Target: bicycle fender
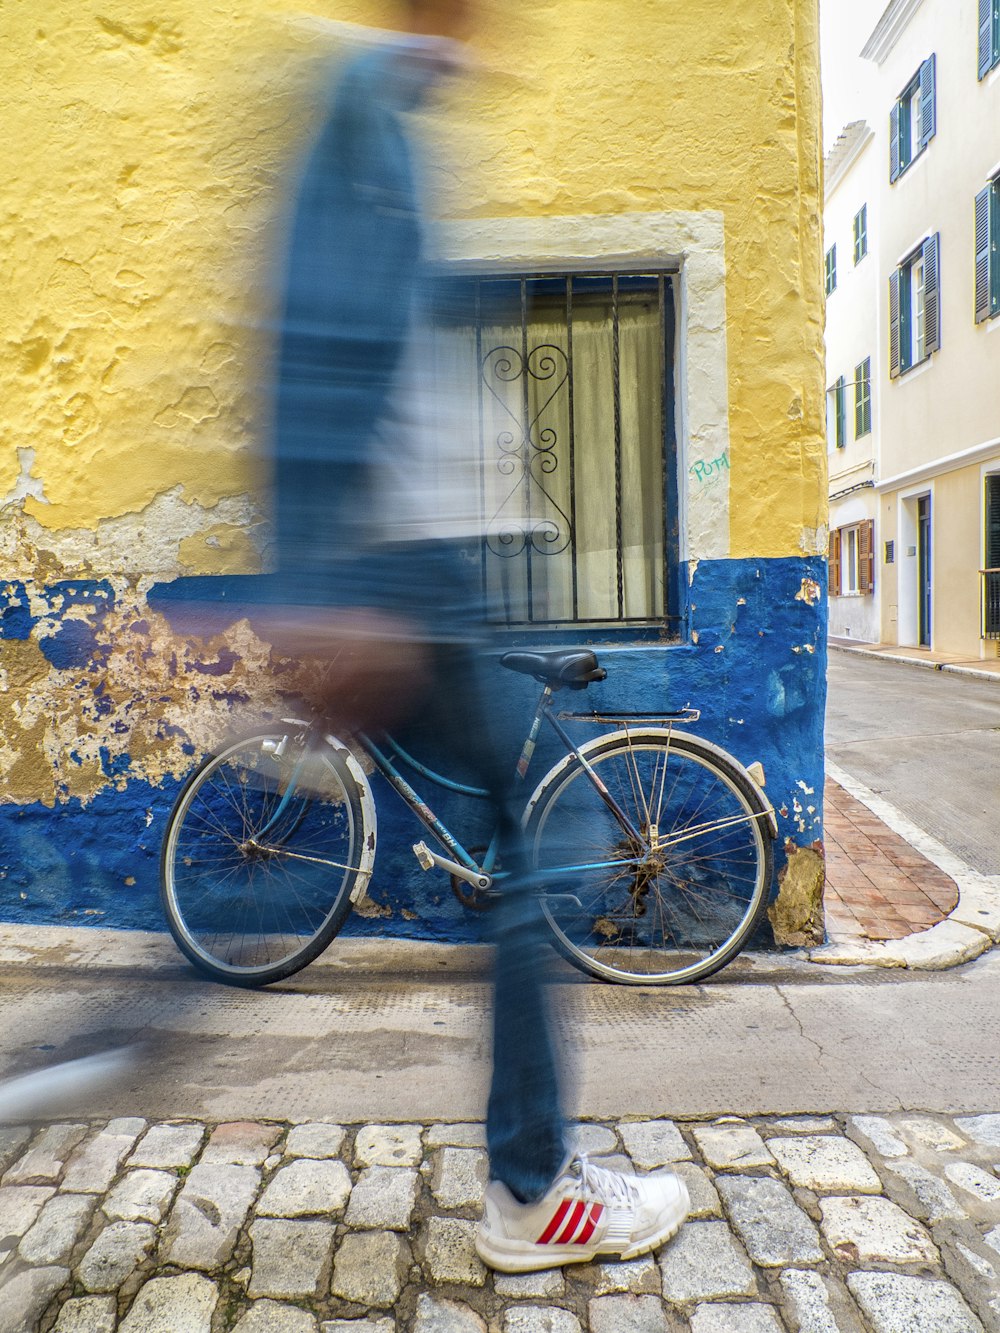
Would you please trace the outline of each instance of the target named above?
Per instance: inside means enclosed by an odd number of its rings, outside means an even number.
[[[351,904],[356,904],[364,898],[373,872],[377,840],[377,812],[374,798],[368,778],[356,756],[343,742],[331,735],[326,735],[325,739],[341,758],[359,788],[362,812],[364,834],[360,851],[358,876],[350,895]]]
[[[706,751],[721,762],[736,770],[750,788],[755,792],[766,812],[768,829],[772,838],[776,838],[778,831],[776,815],[772,804],[764,791],[747,769],[737,758],[721,747],[692,734],[667,728],[643,727],[640,733],[644,735],[658,735],[666,741],[682,740],[693,747]],[[542,777],[528,801],[522,820],[522,826],[526,828],[543,791],[551,781],[566,771],[576,760],[576,755],[571,753],[566,755]],[[624,729],[615,731],[601,734],[578,747],[580,755],[585,758],[592,752],[612,741],[626,741],[638,734]]]

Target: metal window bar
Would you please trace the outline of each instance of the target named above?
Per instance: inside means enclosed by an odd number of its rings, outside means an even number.
[[[1000,568],[989,568],[980,571],[981,580],[982,629],[984,638],[989,640],[1000,639]]]
[[[511,626],[658,625],[667,617],[668,541],[665,527],[676,518],[666,513],[672,455],[666,436],[672,378],[668,364],[667,297],[672,275],[667,271],[644,272],[499,275],[474,278],[476,362],[480,369],[478,391],[481,456],[485,470],[510,478],[509,493],[492,514],[484,482],[483,592],[491,618]],[[656,310],[654,362],[660,368],[656,384],[627,386],[655,414],[657,447],[656,466],[660,529],[657,542],[647,540],[647,580],[653,590],[640,614],[629,613],[630,591],[625,555],[624,507],[633,497],[624,495],[624,455],[638,444],[624,438],[621,327],[623,295],[649,301]],[[614,567],[607,570],[611,583],[609,610],[596,615],[581,589],[581,560],[588,539],[586,510],[596,506],[592,495],[581,498],[580,449],[603,447],[603,441],[583,440],[594,424],[581,419],[576,368],[578,305],[596,299],[609,303],[610,384],[601,386],[612,423],[614,515],[603,515],[614,534]],[[568,560],[567,601],[564,614],[549,613],[542,561]],[[532,336],[534,310],[541,305],[544,321],[551,325],[557,304],[562,307],[564,347]],[[489,346],[483,331],[509,327],[515,309],[521,326],[496,346]],[[516,385],[519,420],[514,419],[511,396],[497,393],[497,380],[506,388]],[[504,519],[503,507],[516,496],[522,507],[517,520]],[[499,436],[487,426],[490,405],[504,423]],[[521,568],[498,576],[499,560]],[[503,315],[496,316],[497,297],[508,297]],[[651,579],[648,563],[658,562]],[[630,454],[633,477],[638,463]],[[532,406],[533,391],[542,403]]]

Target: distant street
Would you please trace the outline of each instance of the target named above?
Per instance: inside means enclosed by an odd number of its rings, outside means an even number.
[[[986,875],[1000,875],[1000,684],[830,650],[826,751],[830,760],[886,800],[975,869]]]

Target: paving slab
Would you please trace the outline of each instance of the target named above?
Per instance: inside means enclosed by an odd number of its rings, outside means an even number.
[[[824,1136],[804,1135],[796,1138],[768,1138],[767,1146],[791,1184],[818,1192],[863,1192],[880,1193],[882,1189],[881,1179],[858,1147],[848,1139],[833,1135]]]
[[[581,1333],[580,1319],[570,1311],[558,1307],[525,1305],[506,1310],[503,1316],[503,1333]],[[591,1321],[591,1329],[596,1327]]]
[[[364,1169],[353,1187],[344,1220],[348,1226],[364,1228],[409,1232],[417,1199],[419,1176],[416,1169],[408,1168],[373,1166]]]
[[[624,1143],[627,1152],[637,1168],[648,1170],[691,1159],[692,1153],[673,1121],[663,1120],[651,1120],[642,1122],[623,1122],[618,1125],[618,1131]]]
[[[23,1269],[4,1279],[2,1286],[2,1299],[0,1303],[0,1333],[22,1333],[37,1328],[41,1317],[53,1297],[69,1280],[71,1274],[67,1268],[59,1266],[47,1266]]]
[[[717,1186],[732,1223],[752,1260],[764,1268],[821,1262],[825,1257],[815,1224],[796,1203],[787,1187],[780,1181],[767,1177],[719,1176]]]
[[[670,1333],[667,1316],[659,1298],[648,1295],[618,1295],[598,1297],[590,1301],[588,1307],[589,1326],[591,1333]]]
[[[333,1223],[317,1219],[307,1220],[261,1217],[250,1226],[249,1232],[252,1248],[252,1273],[247,1293],[252,1297],[293,1298],[311,1299],[323,1295],[330,1274],[335,1232]]]
[[[411,1258],[409,1246],[403,1238],[392,1232],[354,1232],[343,1237],[335,1255],[331,1288],[333,1296],[365,1306],[386,1309],[393,1306],[399,1297]]]
[[[71,1298],[61,1308],[52,1333],[115,1333],[118,1322],[117,1313],[117,1300],[112,1296],[94,1296],[81,1298]]]
[[[926,1330],[931,1333],[984,1333],[982,1324],[969,1308],[958,1291],[950,1283],[912,1276],[878,1272],[856,1272],[847,1278],[848,1285],[876,1333],[899,1333],[903,1330]]]
[[[78,1274],[82,1286],[90,1293],[105,1293],[118,1290],[141,1265],[152,1250],[156,1240],[156,1231],[152,1224],[118,1221],[109,1223],[93,1242],[79,1265]]]
[[[789,1269],[780,1273],[780,1283],[787,1299],[792,1325],[796,1333],[842,1333],[831,1307],[830,1294],[823,1276],[815,1271]]]
[[[128,1164],[132,1166],[166,1170],[190,1167],[205,1136],[205,1126],[193,1123],[177,1124],[167,1124],[152,1125],[128,1158]]]
[[[443,1147],[435,1155],[431,1181],[431,1191],[437,1203],[443,1208],[451,1210],[465,1208],[480,1209],[489,1177],[489,1164],[486,1152],[477,1148]]]
[[[22,1236],[18,1249],[18,1256],[27,1263],[40,1266],[65,1264],[85,1232],[95,1208],[96,1200],[90,1195],[59,1194],[46,1202],[33,1226]]]
[[[820,1201],[822,1217],[821,1226],[824,1236],[838,1257],[848,1262],[934,1263],[938,1258],[938,1251],[924,1227],[889,1199],[867,1196],[841,1198],[827,1198]]]
[[[287,1218],[323,1214],[338,1215],[342,1213],[351,1195],[352,1185],[350,1173],[341,1161],[297,1158],[278,1170],[264,1190],[256,1209],[260,1215]]]
[[[218,1301],[218,1290],[214,1282],[199,1274],[186,1273],[177,1276],[153,1278],[140,1289],[131,1307],[119,1326],[119,1333],[196,1333],[210,1333],[213,1314]]]
[[[314,1315],[307,1311],[294,1306],[267,1299],[263,1299],[255,1302],[251,1308],[233,1325],[232,1333],[317,1333],[317,1321]]]
[[[461,1303],[423,1293],[418,1298],[414,1333],[486,1333],[487,1327],[486,1322],[469,1307]]]
[[[773,1156],[756,1130],[751,1125],[739,1122],[720,1122],[712,1125],[696,1125],[692,1131],[701,1154],[707,1164],[716,1169],[744,1169],[771,1166],[774,1162]]]
[[[169,1263],[211,1272],[223,1265],[230,1257],[260,1185],[260,1172],[253,1166],[219,1162],[216,1154],[216,1161],[207,1164],[203,1160],[193,1167],[177,1196],[169,1217],[164,1242],[164,1256]]]
[[[701,1300],[756,1295],[757,1283],[745,1253],[724,1222],[703,1221],[687,1223],[661,1256],[662,1294],[670,1302],[680,1304]]]
[[[701,1305],[694,1311],[691,1321],[691,1333],[784,1333],[782,1325],[773,1307],[761,1305],[737,1305],[726,1303]]]

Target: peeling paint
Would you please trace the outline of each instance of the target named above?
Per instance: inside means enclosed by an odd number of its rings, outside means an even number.
[[[157,928],[156,855],[166,813],[189,769],[223,733],[280,709],[309,685],[308,673],[275,659],[243,613],[200,633],[169,618],[153,590],[198,576],[223,581],[269,568],[268,497],[258,446],[266,425],[272,219],[287,200],[287,170],[316,113],[316,76],[343,47],[344,27],[250,0],[242,6],[175,0],[168,14],[103,15],[53,0],[42,41],[36,5],[11,6],[0,51],[0,89],[19,90],[26,67],[34,73],[32,98],[6,95],[5,177],[13,200],[0,228],[11,271],[5,318],[0,544],[0,782],[1,870],[22,919],[87,919]],[[821,780],[825,519],[817,23],[814,2],[749,0],[735,10],[638,0],[626,7],[511,4],[484,8],[483,71],[458,118],[444,99],[454,156],[439,152],[435,116],[423,117],[442,216],[472,258],[489,259],[493,242],[556,271],[565,258],[677,263],[683,300],[678,370],[681,543],[687,639],[670,647],[615,640],[609,682],[593,697],[636,710],[688,699],[701,708],[703,735],[764,761],[787,835],[812,838],[820,810],[789,813],[795,776]],[[393,824],[382,841],[374,915],[358,928],[450,937],[478,929],[448,897],[430,913],[405,839]],[[388,0],[343,0],[337,14],[362,21],[387,18]],[[503,681],[499,693],[521,708],[521,684]],[[673,94],[664,110],[663,62],[670,64]]]
[[[803,947],[822,944],[825,938],[823,904],[825,880],[825,860],[823,844],[820,840],[803,847],[786,840],[785,848],[786,862],[779,874],[778,895],[767,912],[777,944],[792,947]]]

